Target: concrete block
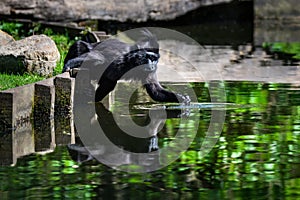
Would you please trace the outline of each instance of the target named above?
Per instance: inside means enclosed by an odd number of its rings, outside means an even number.
[[[0,92],[1,105],[0,108],[0,124],[9,129],[14,129],[29,121],[32,115],[34,94],[34,84],[31,84],[27,85]]]
[[[54,117],[54,113],[55,93],[55,89],[53,83],[53,79],[47,79],[47,80],[39,82],[35,84],[34,103],[34,121],[38,123],[43,123],[44,121],[48,121],[49,119]]]
[[[55,91],[55,102],[54,113],[55,119],[54,117],[55,129],[55,142],[57,145],[61,144],[65,144],[74,143],[74,125],[72,113],[73,107],[74,90],[75,84],[75,79],[70,77],[68,72],[65,73],[60,75],[59,75],[54,79]]]
[[[5,92],[0,92],[0,103],[1,101],[0,108],[0,132],[2,132],[2,133],[13,128],[13,92],[3,91]]]
[[[49,119],[49,120],[45,122],[42,124],[35,125],[34,132],[34,142],[35,152],[40,152],[38,153],[53,151],[56,145],[55,140],[55,136],[54,119]]]
[[[29,122],[22,124],[22,126],[17,127],[17,129],[12,132],[13,138],[12,136],[13,162],[12,164],[15,164],[17,160],[17,158],[34,153],[35,152],[35,148],[34,135],[32,124]]]
[[[17,127],[13,130],[6,131],[4,134],[0,134],[0,166],[16,165],[14,164],[16,164],[19,157],[34,153],[34,145],[35,147],[34,140],[34,136],[32,126],[30,122],[29,121],[23,123]]]
[[[54,80],[55,90],[55,115],[62,115],[67,116],[71,114],[73,105],[73,99],[74,91],[75,79],[71,78],[70,77],[68,72],[65,73],[57,76],[56,77]]]
[[[53,78],[49,79],[46,79],[35,84],[34,105],[34,117],[33,124],[34,122],[35,146],[35,151],[38,152],[52,151],[54,149],[55,145],[54,121],[54,113],[55,93],[55,89],[53,83]]]
[[[16,159],[13,154],[12,136],[13,136],[12,132],[14,131],[10,130],[8,131],[6,131],[6,133],[0,135],[0,166],[6,166],[11,165],[15,163],[16,163]]]

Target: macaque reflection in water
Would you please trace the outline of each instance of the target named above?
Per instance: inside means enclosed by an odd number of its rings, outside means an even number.
[[[150,118],[148,110],[144,111],[139,117],[135,117],[134,121],[138,124],[137,126],[143,127],[148,126],[147,131],[141,133],[140,137],[136,137],[139,133],[132,134],[122,130],[115,120],[113,113],[106,109],[102,103],[97,103],[95,104],[97,119],[94,123],[98,123],[105,135],[102,141],[95,143],[92,148],[86,148],[78,144],[72,144],[68,145],[68,149],[73,160],[79,162],[83,162],[95,159],[100,160],[105,160],[105,164],[118,167],[124,165],[137,164],[143,166],[151,165],[155,166],[159,165],[159,154],[157,150],[159,149],[158,140],[158,133],[164,125],[167,118],[179,118],[182,110],[152,110]],[[132,115],[124,116],[132,120]],[[113,149],[111,145],[114,145]]]

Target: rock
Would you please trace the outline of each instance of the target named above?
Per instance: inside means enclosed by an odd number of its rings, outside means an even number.
[[[261,46],[263,42],[285,41],[286,42],[299,42],[300,29],[299,20],[300,22],[300,17],[299,0],[279,0],[275,1],[267,0],[261,0],[255,1],[254,8],[255,17],[254,38],[254,46]]]
[[[27,16],[31,18],[47,21],[73,21],[91,19],[124,21],[129,21],[140,22],[150,20],[164,20],[173,19],[201,6],[214,5],[214,4],[231,2],[233,0],[172,0],[168,1],[156,0],[114,0],[106,1],[92,0],[88,1],[76,0],[26,0],[22,1],[14,0],[2,0],[0,3],[0,15]]]
[[[47,75],[52,75],[53,71],[57,64],[57,62],[60,58],[59,52],[53,40],[45,35],[34,35],[18,41],[11,42],[6,45],[0,47],[0,72],[17,73],[22,73],[26,72],[35,73],[46,76]]]
[[[8,44],[10,42],[14,41],[14,38],[10,35],[5,32],[0,30],[0,46],[2,46]]]

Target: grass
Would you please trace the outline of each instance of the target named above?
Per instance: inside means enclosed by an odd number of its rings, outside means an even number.
[[[44,34],[48,36],[54,40],[59,51],[61,56],[53,73],[53,77],[54,76],[61,73],[63,66],[63,62],[67,53],[69,48],[73,42],[68,36],[68,33],[62,34],[58,34],[54,33],[51,29],[47,28],[42,28],[38,23],[28,29],[28,27],[25,27],[23,23],[7,22],[0,22],[0,29],[6,32],[11,35],[17,40],[21,39],[28,36],[35,34]],[[32,83],[42,80],[49,77],[40,76],[36,74],[29,73],[21,74],[14,74],[0,73],[0,91]]]
[[[283,59],[297,60],[298,63],[300,60],[300,42],[289,42],[291,43],[285,42],[280,42],[266,43],[267,42],[263,43],[263,48],[268,52],[271,54],[276,54],[280,56],[280,58],[283,57]]]
[[[63,68],[64,64],[64,60],[68,51],[68,50],[73,43],[74,41],[69,38],[66,32],[66,35],[61,35],[53,34],[53,33],[51,29],[46,29],[44,32],[44,34],[48,36],[55,42],[60,54],[60,60],[57,64],[57,66],[54,70],[54,75],[60,74]]]
[[[12,36],[17,40],[21,38],[23,34],[24,35],[25,35],[25,31],[22,29],[23,25],[22,23],[5,22],[0,22],[0,30],[1,30],[8,33]]]
[[[25,73],[26,74],[20,75],[1,74],[0,75],[0,90],[4,90],[16,87],[39,81],[44,79],[44,77],[36,75]]]

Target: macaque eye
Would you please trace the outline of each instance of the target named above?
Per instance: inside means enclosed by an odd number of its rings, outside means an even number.
[[[157,62],[160,56],[159,54],[152,52],[146,52],[146,58],[151,61],[153,62]]]

